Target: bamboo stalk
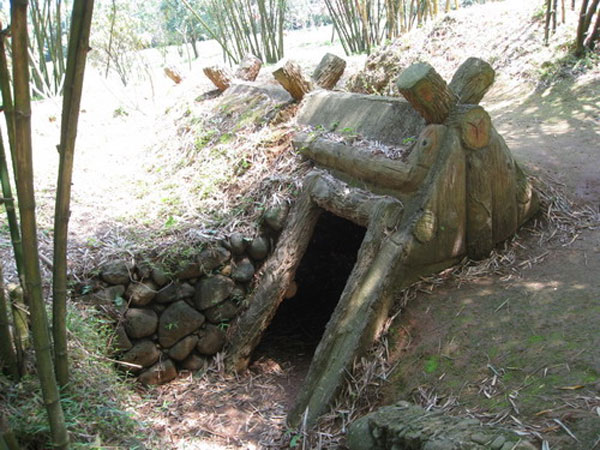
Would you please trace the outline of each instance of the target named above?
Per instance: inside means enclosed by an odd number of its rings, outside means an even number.
[[[13,347],[10,329],[10,321],[5,294],[2,266],[0,263],[0,357],[4,364],[8,372],[15,381],[19,381],[20,377],[19,368],[15,351]]]
[[[69,379],[66,320],[67,282],[67,255],[68,225],[70,213],[71,188],[75,145],[87,53],[89,49],[89,38],[94,0],[74,0],[73,7],[68,52],[67,67],[63,98],[63,104],[61,124],[61,137],[59,147],[60,158],[56,197],[54,228],[53,292],[53,331],[56,375],[59,385],[64,388]]]
[[[13,340],[16,350],[17,361],[21,374],[25,373],[24,367],[25,351],[29,346],[30,337],[29,334],[29,312],[25,303],[24,292],[21,284],[14,284],[12,283],[7,286],[12,311],[13,325]]]
[[[2,94],[3,105],[5,116],[8,137],[11,154],[13,169],[13,174],[16,184],[16,163],[14,151],[14,144],[15,140],[14,133],[14,105],[12,97],[10,76],[7,59],[5,42],[8,32],[8,28],[0,33],[0,90]]]
[[[21,220],[26,287],[30,300],[30,308],[32,329],[38,375],[47,412],[54,446],[59,449],[68,449],[69,439],[54,373],[48,324],[43,297],[38,252],[33,179],[31,125],[31,114],[29,84],[29,63],[27,49],[28,36],[27,29],[27,0],[12,0],[11,5],[13,71],[15,108],[15,139],[18,181],[17,187]]]
[[[5,150],[2,135],[0,131],[0,181],[2,188],[3,197],[11,238],[16,266],[20,278],[23,274],[23,260],[22,243],[19,229],[19,225],[16,213],[14,198],[12,192],[7,164]]]

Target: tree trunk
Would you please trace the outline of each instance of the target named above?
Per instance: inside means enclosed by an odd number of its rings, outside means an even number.
[[[67,449],[69,445],[69,437],[66,427],[55,376],[51,352],[51,342],[43,296],[38,252],[33,175],[31,131],[31,117],[29,75],[29,60],[27,48],[28,39],[27,28],[27,0],[12,0],[11,5],[11,17],[14,93],[16,115],[15,120],[15,136],[17,171],[17,187],[22,230],[25,278],[30,304],[31,321],[37,369],[50,425],[53,444],[57,449]]]
[[[203,68],[203,72],[220,91],[225,91],[231,84],[233,77],[229,70],[221,66],[216,65],[214,66]]]
[[[422,116],[428,124],[440,124],[444,122],[457,101],[456,95],[449,89],[446,83],[436,71],[428,63],[417,63],[404,70],[398,78],[396,83],[400,92]]]
[[[449,84],[450,89],[457,95],[459,103],[477,105],[494,82],[495,72],[493,68],[486,62],[478,58],[470,57],[458,68]]]
[[[259,73],[262,66],[262,62],[259,58],[252,54],[247,54],[244,58],[240,63],[235,73],[235,77],[245,81],[255,81]]]
[[[324,89],[330,90],[333,89],[344,72],[346,65],[346,61],[339,57],[330,53],[327,53],[316,68],[312,75],[312,79],[316,85]]]
[[[296,63],[290,60],[272,72],[274,77],[290,94],[296,101],[301,101],[305,95],[313,89],[312,83],[303,76],[300,66]]]
[[[584,41],[587,29],[585,28],[587,13],[588,0],[583,0],[580,11],[578,24],[576,38],[576,42],[575,55],[579,57],[583,56],[584,50]]]
[[[21,378],[15,351],[13,347],[13,342],[10,331],[9,310],[7,304],[5,294],[2,266],[0,264],[0,362],[2,362],[7,372],[10,374],[14,381],[17,381]]]
[[[64,86],[59,153],[59,173],[57,182],[54,227],[53,295],[53,331],[56,375],[60,386],[64,387],[69,380],[66,318],[67,288],[67,248],[74,153],[86,60],[89,49],[89,39],[94,0],[75,0],[73,4],[65,81]]]
[[[595,22],[594,27],[591,33],[590,32],[587,39],[585,42],[585,46],[592,50],[594,49],[596,44],[600,38],[600,11],[598,11]]]

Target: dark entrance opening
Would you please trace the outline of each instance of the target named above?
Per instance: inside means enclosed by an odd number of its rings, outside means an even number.
[[[295,279],[298,291],[294,297],[283,300],[254,353],[254,360],[265,358],[272,359],[281,366],[294,366],[295,378],[304,379],[316,347],[321,339],[326,326],[339,300],[357,258],[358,251],[365,235],[366,229],[349,221],[324,211],[318,221],[306,252],[296,272]]]

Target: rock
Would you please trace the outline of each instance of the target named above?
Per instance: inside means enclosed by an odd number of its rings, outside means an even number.
[[[267,257],[269,252],[269,242],[267,238],[263,236],[260,236],[253,239],[248,249],[248,254],[256,261],[260,261]]]
[[[194,301],[196,306],[199,310],[204,310],[217,305],[222,302],[230,296],[235,286],[234,282],[230,278],[220,275],[215,276],[202,279],[197,285]]]
[[[215,306],[204,311],[204,313],[208,321],[214,324],[219,324],[219,323],[228,321],[234,318],[237,314],[238,309],[236,305],[230,300],[226,300],[216,306]]]
[[[130,308],[125,314],[125,319],[124,326],[127,333],[130,338],[137,339],[152,335],[157,330],[158,318],[157,313],[150,309]]]
[[[231,251],[234,256],[239,256],[243,255],[246,249],[246,242],[244,236],[240,233],[233,233],[229,239],[229,244]]]
[[[220,246],[214,246],[216,247],[209,248],[202,251],[199,256],[199,264],[203,272],[206,273],[211,271],[219,267],[230,260],[231,254],[228,250]]]
[[[168,306],[168,304],[157,303],[158,302],[152,301],[148,306],[155,312],[160,316],[167,308]]]
[[[118,298],[122,298],[125,292],[125,287],[122,285],[115,285],[98,291],[94,293],[86,295],[84,299],[89,302],[96,305],[106,305],[115,306],[116,302],[115,302]]]
[[[169,281],[169,279],[165,272],[158,268],[153,268],[151,272],[151,277],[158,287],[162,287],[166,285]]]
[[[255,269],[253,264],[248,258],[244,258],[236,264],[233,270],[231,275],[232,279],[238,282],[245,283],[251,281],[255,273]]]
[[[181,361],[187,358],[189,354],[193,351],[198,342],[198,336],[194,335],[191,335],[184,338],[177,343],[169,349],[168,354],[171,358],[177,361]]]
[[[536,448],[523,437],[519,437],[508,430],[492,426],[484,426],[477,421],[469,422],[463,418],[445,415],[441,412],[428,411],[416,405],[405,402],[399,402],[394,405],[384,407],[359,419],[350,425],[346,443],[350,450],[390,450],[400,448],[417,448],[431,450],[470,450],[499,448],[532,449]]]
[[[140,262],[136,264],[136,271],[139,277],[139,279],[144,280],[150,279],[152,270],[152,266],[150,262],[146,261],[140,261]]]
[[[196,371],[204,368],[208,365],[208,361],[204,358],[192,352],[181,364],[181,368],[192,371]]]
[[[202,355],[211,356],[222,350],[226,341],[225,333],[217,327],[212,325],[208,325],[198,333],[199,340],[195,349]]]
[[[224,265],[220,271],[220,274],[226,276],[231,276],[232,271],[233,269],[231,264],[226,264],[225,267]]]
[[[121,325],[115,329],[114,336],[112,343],[114,352],[117,353],[125,352],[131,349],[133,346],[126,332],[124,327]]]
[[[152,281],[146,281],[141,283],[130,283],[126,292],[126,296],[130,299],[132,306],[143,306],[148,304],[154,298],[157,293],[156,286]]]
[[[180,280],[185,280],[202,276],[203,272],[198,262],[192,262],[187,265],[181,270],[176,274],[176,278]]]
[[[368,422],[369,416],[364,416],[351,424],[346,439],[347,446],[353,450],[369,450],[377,448],[374,440],[370,431]]]
[[[159,290],[154,298],[154,301],[161,304],[171,303],[177,300],[177,286],[174,282],[164,287]]]
[[[157,363],[139,375],[138,380],[146,385],[157,385],[166,383],[176,378],[177,376],[177,371],[173,362],[168,358],[165,360]]]
[[[273,230],[277,232],[281,231],[283,229],[289,210],[288,204],[284,204],[271,207],[266,211],[264,215],[264,219],[268,226]]]
[[[128,351],[122,356],[121,361],[132,364],[144,367],[148,367],[155,363],[160,357],[161,353],[153,342],[147,339],[139,341]],[[123,365],[122,368],[135,372],[142,369]]]
[[[108,283],[114,285],[126,285],[130,280],[130,268],[128,264],[123,261],[115,261],[113,262],[109,262],[103,265],[101,269],[100,275],[103,280]]]
[[[164,348],[169,348],[182,338],[190,334],[199,328],[205,321],[205,317],[200,313],[183,301],[178,301],[167,308],[161,316],[159,322],[159,327],[158,332],[160,345]]]
[[[155,302],[163,304],[166,303],[171,303],[175,301],[188,299],[193,297],[195,293],[195,288],[188,283],[177,284],[179,283],[171,283],[158,291],[158,292],[154,299]]]
[[[246,296],[246,291],[245,287],[240,285],[236,285],[232,292],[230,297],[234,302],[238,302],[238,303],[243,300]]]
[[[177,299],[179,300],[183,300],[193,298],[195,294],[195,288],[191,285],[188,283],[182,283],[182,284],[178,286],[177,295]]]

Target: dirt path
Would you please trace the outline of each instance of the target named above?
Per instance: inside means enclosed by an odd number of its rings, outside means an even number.
[[[466,282],[454,277],[429,293],[421,293],[406,307],[396,328],[398,367],[387,390],[388,399],[412,399],[428,406],[440,407],[455,413],[475,415],[487,422],[496,422],[534,435],[558,449],[591,449],[600,439],[600,283],[598,276],[600,272],[600,106],[597,101],[600,90],[600,80],[583,78],[576,82],[562,81],[548,91],[536,92],[505,84],[495,88],[485,104],[516,158],[532,171],[566,193],[576,204],[573,211],[588,210],[587,220],[564,221],[553,237],[544,226],[535,232],[525,231],[504,257],[516,260],[503,274],[494,275],[492,266],[483,275]]]

